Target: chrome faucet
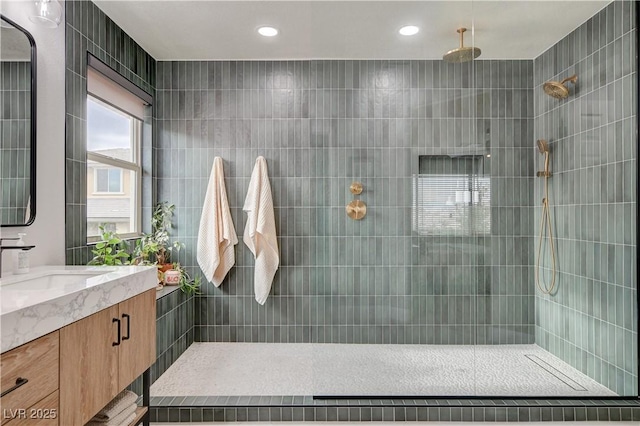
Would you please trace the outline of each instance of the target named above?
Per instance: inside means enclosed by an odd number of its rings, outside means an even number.
[[[7,246],[3,246],[2,243],[4,241],[16,241],[20,239],[18,238],[15,237],[11,238],[0,238],[0,279],[2,276],[2,255],[3,251],[8,250],[21,250],[26,251],[30,250],[36,246],[34,245],[29,245]]]

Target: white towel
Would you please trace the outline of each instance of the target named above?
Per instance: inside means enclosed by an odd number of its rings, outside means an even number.
[[[119,394],[101,410],[98,413],[91,421],[100,421],[105,422],[118,415],[128,408],[137,401],[138,397],[135,393],[128,390],[125,390]]]
[[[275,221],[271,189],[267,172],[267,162],[261,155],[257,160],[251,176],[248,192],[243,209],[248,215],[247,221],[244,231],[243,240],[255,257],[254,288],[256,301],[263,306],[268,297],[274,277],[279,265],[279,252],[277,243]]]
[[[136,417],[136,415],[135,410],[131,415],[122,422],[119,426],[129,426],[133,422]]]
[[[223,163],[221,157],[215,157],[203,206],[199,228],[197,250],[197,260],[207,280],[213,283],[216,287],[220,286],[228,272],[235,263],[234,245],[238,242],[230,211],[224,182]]]
[[[85,426],[117,426],[128,425],[132,422],[135,417],[135,413],[137,406],[134,402],[134,404],[127,406],[123,411],[112,418],[105,420],[96,420],[96,417],[92,418]]]

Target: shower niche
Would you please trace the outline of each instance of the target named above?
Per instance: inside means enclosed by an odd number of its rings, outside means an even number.
[[[412,197],[412,229],[414,233],[424,236],[474,236],[489,235],[491,231],[491,178],[489,174],[488,158],[483,155],[462,155],[458,156],[436,155],[421,155],[418,161],[418,174],[413,174]]]

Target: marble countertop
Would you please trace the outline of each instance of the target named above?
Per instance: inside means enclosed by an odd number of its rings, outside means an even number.
[[[28,342],[113,305],[156,287],[157,281],[156,266],[43,266],[31,269],[30,274],[9,276],[0,280],[0,352],[4,352]]]

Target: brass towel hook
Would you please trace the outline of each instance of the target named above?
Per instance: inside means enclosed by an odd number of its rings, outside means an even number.
[[[360,220],[364,218],[366,214],[367,209],[366,204],[362,201],[358,199],[355,199],[346,206],[346,210],[347,214],[351,219],[356,220]],[[363,191],[363,185],[359,182],[353,182],[350,186],[350,190],[352,194],[356,195],[360,195]]]

